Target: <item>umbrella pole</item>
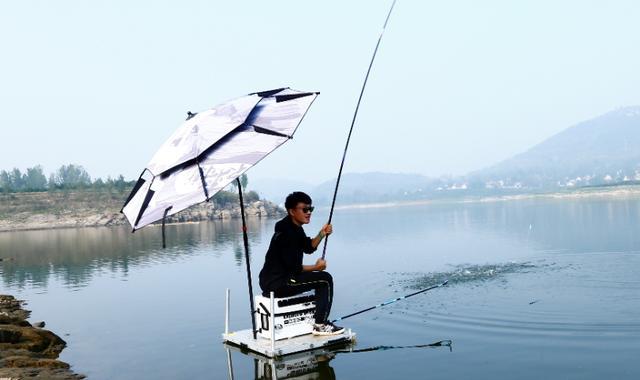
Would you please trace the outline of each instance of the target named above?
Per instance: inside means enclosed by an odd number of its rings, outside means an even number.
[[[245,258],[247,273],[247,277],[249,293],[251,313],[251,317],[253,338],[256,339],[256,324],[254,316],[254,301],[252,285],[252,279],[250,266],[249,255],[249,246],[245,216],[242,190],[242,186],[239,178],[236,179],[239,193],[240,211],[241,212],[242,224],[243,237],[245,252]]]

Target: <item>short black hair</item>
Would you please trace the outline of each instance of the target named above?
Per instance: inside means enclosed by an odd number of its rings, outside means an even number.
[[[297,203],[311,204],[312,200],[310,196],[303,192],[297,191],[290,194],[286,197],[285,203],[285,207],[287,210],[296,208],[295,207],[299,204]]]

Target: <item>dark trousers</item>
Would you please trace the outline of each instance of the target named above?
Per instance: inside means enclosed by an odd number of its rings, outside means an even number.
[[[288,297],[302,293],[311,290],[315,290],[316,310],[314,316],[316,323],[326,323],[331,309],[333,296],[333,282],[332,277],[329,273],[322,271],[315,271],[313,272],[303,272],[290,279],[282,286],[276,289],[273,289],[275,297]]]

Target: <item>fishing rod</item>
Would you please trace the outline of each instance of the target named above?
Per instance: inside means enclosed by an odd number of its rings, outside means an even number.
[[[331,323],[337,322],[356,315],[378,308],[384,306],[388,305],[407,298],[438,288],[447,285],[448,279],[443,282],[415,292],[401,297],[396,298],[368,308],[358,311],[336,319],[332,320]]]
[[[380,43],[392,11],[397,0],[394,0],[389,11],[379,37],[370,62],[363,84],[358,100],[349,131],[344,150],[340,166],[332,201],[328,223],[329,225],[332,219],[339,185],[344,164],[350,140],[359,108],[367,82]],[[324,260],[326,253],[326,249],[328,241],[328,235],[324,242],[322,257]]]

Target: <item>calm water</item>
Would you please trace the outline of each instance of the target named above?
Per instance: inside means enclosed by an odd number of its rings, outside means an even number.
[[[343,321],[359,335],[357,345],[342,350],[273,364],[279,376],[314,379],[469,378],[571,379],[640,378],[640,204],[639,199],[567,199],[474,203],[442,204],[388,208],[338,210],[334,216],[334,233],[329,242],[327,260],[336,283],[336,296],[332,316],[338,317],[450,278],[450,285]],[[225,287],[232,288],[232,330],[250,328],[242,243],[239,224],[233,221],[167,226],[169,248],[162,250],[159,228],[149,227],[132,235],[127,228],[96,228],[0,233],[0,291],[28,300],[33,321],[42,320],[69,343],[61,358],[92,379],[224,379],[229,377],[229,356],[234,379],[269,378],[269,365],[236,351],[227,352],[222,342]],[[255,286],[275,220],[253,220],[249,225]],[[318,210],[306,230],[313,235],[327,216],[327,210]],[[450,339],[451,347],[410,347]]]

